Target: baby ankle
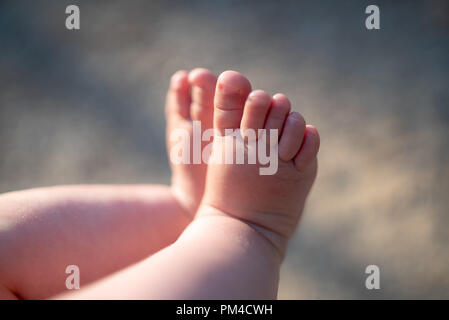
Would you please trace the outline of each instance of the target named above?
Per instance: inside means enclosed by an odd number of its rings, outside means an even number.
[[[239,218],[214,207],[209,205],[201,204],[198,210],[195,218],[198,218],[210,216],[219,216],[224,217],[238,221],[243,224],[249,227],[257,233],[269,246],[273,248],[282,261],[285,256],[288,239],[285,237],[275,232],[263,227],[248,221]]]

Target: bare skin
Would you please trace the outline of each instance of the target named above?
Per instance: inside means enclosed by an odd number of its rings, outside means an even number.
[[[272,98],[262,90],[251,91],[251,86],[248,80],[237,72],[230,71],[222,74],[218,84],[215,99],[215,110],[214,127],[223,133],[226,128],[259,129],[276,129],[280,132],[279,139],[279,166],[275,175],[259,175],[259,165],[227,165],[211,163],[208,169],[206,188],[203,204],[218,209],[227,215],[250,223],[256,226],[278,249],[283,254],[288,239],[294,231],[304,206],[305,200],[315,179],[317,171],[317,163],[316,156],[319,146],[319,137],[316,129],[312,126],[307,126],[303,117],[298,113],[290,111],[290,102],[284,94],[277,94]],[[214,145],[214,149],[222,147],[224,145]],[[236,146],[241,149],[245,146]]]
[[[44,299],[65,290],[66,267],[73,264],[79,266],[84,284],[91,282],[145,258],[175,241],[191,220],[166,186],[67,186],[30,190],[10,193],[0,196],[2,228],[0,232],[0,280],[6,294],[0,292],[1,298]]]
[[[213,102],[217,77],[209,71],[201,68],[193,69],[190,73],[180,70],[174,74],[171,81],[171,85],[167,95],[166,109],[167,127],[167,147],[169,154],[176,141],[171,141],[170,136],[172,130],[181,128],[187,130],[192,137],[193,133],[192,120],[201,121],[202,131],[209,129],[213,126]],[[172,191],[193,218],[199,206],[204,192],[207,164],[202,162],[199,164],[173,164],[171,161],[172,174]],[[193,150],[193,145],[188,146]]]
[[[192,219],[200,203],[204,190],[206,165],[181,165],[172,166],[172,186],[67,186],[29,190],[0,195],[0,299],[43,299],[65,291],[66,266],[74,264],[80,267],[83,286],[145,258],[174,242]],[[191,128],[191,119],[202,121],[204,128],[212,127],[213,100],[216,76],[204,69],[196,69],[190,72],[180,71],[173,76],[167,96],[166,112],[168,121],[167,135],[173,127]]]
[[[238,72],[228,71],[220,75],[215,92],[214,127],[221,132],[227,128],[277,128],[281,133],[279,140],[279,169],[275,175],[261,177],[258,170],[261,165],[210,164],[207,171],[206,192],[195,219],[176,242],[141,262],[76,292],[67,294],[58,298],[79,299],[224,299],[276,299],[280,265],[289,239],[297,224],[317,171],[316,155],[319,148],[319,138],[317,130],[312,126],[306,126],[304,119],[297,113],[290,113],[290,103],[285,96],[279,94],[272,97],[262,91],[256,91],[250,97],[251,87],[249,81]],[[214,143],[214,151],[221,146]]]

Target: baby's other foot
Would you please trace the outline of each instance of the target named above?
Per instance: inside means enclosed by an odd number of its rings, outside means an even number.
[[[188,163],[174,163],[171,154],[172,149],[179,142],[174,139],[172,134],[174,130],[179,129],[185,130],[190,137],[193,137],[193,121],[201,121],[201,131],[211,128],[213,123],[213,103],[216,81],[216,76],[208,70],[202,68],[198,68],[189,72],[181,70],[175,73],[172,77],[166,100],[167,138],[167,146],[170,163],[172,170],[172,190],[173,194],[188,213],[193,217],[201,201],[204,191],[205,181],[207,166],[204,162],[194,164],[193,160]],[[193,150],[193,141],[191,138],[187,149]]]
[[[230,151],[235,152],[244,150],[246,164],[224,164],[219,161],[214,161],[209,164],[204,198],[200,210],[200,216],[216,213],[236,218],[249,224],[259,231],[283,253],[288,239],[294,231],[301,214],[306,199],[317,173],[317,155],[320,140],[316,128],[306,124],[304,118],[298,113],[290,111],[290,102],[284,94],[277,94],[272,97],[262,90],[251,91],[251,85],[243,75],[234,71],[226,71],[219,76],[216,88],[214,104],[214,127],[222,138],[215,138],[213,148],[214,160],[217,153],[222,155],[229,151],[223,141],[233,139],[237,146]],[[279,133],[277,158],[278,162],[277,170],[270,175],[262,175],[259,169],[263,166],[257,158],[257,164],[247,164],[248,153],[251,148],[248,143],[255,140],[235,139],[230,135],[225,135],[225,129],[245,129],[277,129]]]

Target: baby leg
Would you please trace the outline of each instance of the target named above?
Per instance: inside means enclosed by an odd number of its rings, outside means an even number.
[[[282,259],[278,251],[269,241],[250,226],[239,220],[225,216],[212,208],[202,208],[202,216],[194,220],[174,244],[160,251],[148,259],[79,290],[55,298],[60,299],[275,299],[277,295],[279,270]]]
[[[188,213],[184,211],[172,194],[169,187],[163,186],[68,186],[38,189],[9,193],[0,196],[0,297],[36,299],[46,298],[66,290],[66,266],[74,265],[79,266],[81,286],[136,262],[173,243],[191,220]]]

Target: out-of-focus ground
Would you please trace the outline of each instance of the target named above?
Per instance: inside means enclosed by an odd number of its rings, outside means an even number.
[[[367,1],[335,1],[245,2],[188,1],[183,4],[167,1],[76,1],[81,9],[81,31],[68,31],[65,27],[65,8],[71,1],[22,1],[0,2],[0,192],[50,185],[84,183],[168,183],[170,174],[164,144],[164,97],[170,75],[179,68],[207,67],[217,73],[230,69],[238,70],[248,76],[255,88],[286,93],[292,100],[294,109],[319,128],[322,139],[319,176],[309,200],[302,223],[291,244],[281,275],[279,298],[449,298],[449,138],[449,4],[445,1],[376,1],[381,11],[381,31],[367,31],[364,24]],[[381,272],[381,290],[365,290],[365,266],[377,264]]]

